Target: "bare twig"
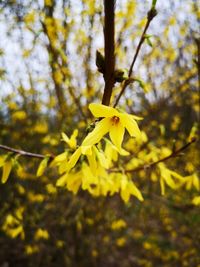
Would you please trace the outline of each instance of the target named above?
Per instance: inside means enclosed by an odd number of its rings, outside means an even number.
[[[78,108],[78,110],[79,110],[82,117],[85,122],[87,123],[87,118],[83,110],[79,100],[76,96],[73,90],[74,90],[74,88],[70,86],[69,85],[68,89],[71,96]]]
[[[7,146],[3,145],[0,144],[0,149],[15,153],[16,154],[27,157],[36,158],[42,159],[46,157],[46,155],[38,154],[29,152],[22,150],[15,149]],[[55,157],[53,155],[49,155],[49,158],[52,159]]]
[[[115,11],[114,13],[115,7],[115,0],[104,0],[105,15],[104,22],[104,37],[105,65],[105,71],[104,75],[105,85],[104,92],[102,100],[102,104],[109,106],[112,93],[112,90],[114,86],[114,79],[115,59],[114,50],[115,44],[114,37],[115,33],[114,28],[115,22],[114,24]]]
[[[130,80],[133,70],[133,68],[139,53],[143,43],[144,43],[145,37],[147,30],[148,29],[150,24],[153,19],[157,14],[157,12],[155,8],[151,8],[147,15],[147,21],[144,29],[137,47],[136,50],[135,54],[133,58],[133,60],[129,69],[128,77],[129,79],[123,83],[122,88],[114,104],[114,107],[116,107],[127,86],[130,84],[129,80]]]

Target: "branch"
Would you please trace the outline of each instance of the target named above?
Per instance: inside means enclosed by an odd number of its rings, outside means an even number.
[[[195,41],[197,46],[197,58],[196,62],[198,71],[198,80],[199,86],[198,84],[199,89],[198,87],[199,93],[199,108],[200,106],[200,37],[196,38],[195,37]],[[198,118],[200,122],[200,110],[199,112],[199,118]]]
[[[125,173],[129,173],[136,172],[143,170],[152,168],[153,167],[158,164],[158,163],[167,161],[168,159],[173,158],[177,156],[179,154],[184,150],[188,148],[191,144],[197,141],[196,138],[192,138],[192,140],[180,148],[176,150],[173,151],[170,155],[165,157],[161,159],[156,161],[149,164],[146,164],[133,169],[128,170],[124,170]],[[119,169],[114,169],[112,170],[111,168],[110,172],[121,172],[121,170]]]
[[[46,155],[38,154],[29,152],[22,150],[15,149],[7,146],[3,145],[0,144],[0,149],[15,153],[19,155],[33,158],[37,158],[42,159],[46,157]],[[49,158],[52,159],[55,157],[52,155],[50,155]]]
[[[128,78],[128,80],[124,82],[121,90],[117,98],[113,107],[116,107],[127,86],[130,84],[131,77],[133,70],[133,68],[139,53],[143,43],[144,43],[145,39],[145,37],[147,30],[148,29],[150,24],[153,19],[157,14],[157,12],[155,8],[151,8],[149,12],[147,14],[147,21],[144,29],[137,47],[136,50],[135,54],[133,58],[133,60],[129,69]]]
[[[114,86],[114,78],[115,60],[114,49],[115,45],[114,38],[115,32],[114,28],[115,22],[114,24],[115,11],[114,13],[115,5],[115,0],[104,0],[105,15],[104,22],[104,41],[105,61],[105,71],[104,75],[105,85],[104,92],[102,100],[102,104],[109,106],[112,93],[112,90]]]

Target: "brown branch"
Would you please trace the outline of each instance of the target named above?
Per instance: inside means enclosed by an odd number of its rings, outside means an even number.
[[[16,154],[23,156],[34,158],[37,158],[42,159],[46,157],[47,155],[38,154],[29,152],[22,150],[15,149],[7,146],[3,145],[0,144],[0,149],[15,153]],[[53,155],[49,155],[49,158],[52,159],[55,157]]]
[[[115,59],[114,51],[115,43],[114,38],[115,32],[114,28],[115,24],[114,20],[115,14],[114,10],[115,8],[115,0],[104,0],[105,17],[104,18],[104,41],[105,61],[105,71],[104,75],[105,85],[104,92],[102,100],[102,104],[109,106],[112,93],[112,90],[114,86],[114,79]]]
[[[195,37],[195,41],[197,46],[197,58],[196,63],[198,71],[198,82],[199,98],[199,108],[200,106],[200,37],[196,38]],[[200,109],[199,112],[198,116],[199,123],[200,121]]]
[[[180,154],[183,150],[187,149],[192,143],[196,142],[196,138],[192,138],[192,140],[180,148],[176,150],[172,151],[172,153],[168,156],[165,157],[161,159],[156,161],[149,164],[144,164],[146,165],[139,166],[133,169],[128,170],[124,170],[125,173],[129,173],[136,172],[147,169],[149,169],[162,162],[164,162],[171,158],[173,158]],[[120,172],[123,170],[117,169],[113,169],[112,171],[112,169],[108,171],[113,172]]]
[[[62,118],[66,118],[66,111],[67,105],[65,97],[65,95],[63,87],[57,80],[55,74],[57,72],[61,70],[57,67],[55,63],[57,63],[58,65],[59,59],[59,53],[57,48],[52,41],[52,39],[49,33],[47,25],[45,21],[45,19],[49,18],[51,19],[53,24],[52,25],[54,30],[55,30],[57,38],[58,38],[56,30],[56,26],[54,22],[54,16],[53,16],[56,5],[56,0],[52,0],[52,5],[49,6],[45,4],[44,5],[43,11],[45,15],[45,17],[44,21],[40,20],[43,30],[43,32],[46,36],[48,40],[48,44],[46,46],[47,51],[49,55],[49,63],[51,70],[52,74],[52,78],[56,95],[58,105],[60,113],[62,116]]]
[[[131,77],[133,70],[133,68],[139,53],[143,43],[144,43],[145,39],[145,37],[147,30],[148,29],[150,24],[153,19],[157,14],[157,12],[155,8],[151,8],[149,12],[147,14],[147,21],[144,29],[137,47],[136,50],[135,54],[132,61],[131,65],[129,69],[128,78],[128,80],[123,82],[122,88],[117,98],[116,99],[115,103],[113,107],[116,107],[127,86],[130,84]]]

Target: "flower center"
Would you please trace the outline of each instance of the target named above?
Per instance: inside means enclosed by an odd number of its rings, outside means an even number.
[[[118,124],[120,119],[118,118],[120,117],[114,116],[111,118],[111,122],[113,126],[114,125]]]

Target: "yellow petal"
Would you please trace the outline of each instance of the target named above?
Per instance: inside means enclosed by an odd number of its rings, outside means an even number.
[[[68,174],[69,173],[65,174],[60,177],[59,178],[56,183],[56,186],[61,187],[65,186],[66,182],[67,183]]]
[[[81,172],[76,172],[78,173],[67,173],[60,177],[57,181],[56,186],[61,186],[61,187],[66,185],[66,188],[70,191],[71,191],[75,194],[77,193],[82,182],[82,176]]]
[[[120,120],[122,124],[127,130],[129,132],[130,136],[134,136],[138,138],[141,138],[141,133],[138,126],[136,122],[132,117],[127,114],[120,114]]]
[[[163,177],[163,178],[167,185],[173,189],[176,189],[176,185],[170,174],[171,173],[167,173],[166,171],[165,175],[163,174],[162,173]]]
[[[124,149],[122,147],[121,150],[118,151],[119,154],[123,156],[127,156],[131,154],[130,153]]]
[[[93,175],[96,175],[97,169],[97,164],[96,157],[94,153],[90,154],[92,155],[87,155],[88,162]]]
[[[36,175],[37,177],[42,176],[48,164],[49,158],[50,157],[45,157],[40,163],[38,168],[37,171]]]
[[[172,171],[170,170],[171,175],[173,175],[173,176],[181,181],[184,181],[184,177],[183,177],[179,174],[174,171]],[[167,154],[167,156],[168,156],[168,155]]]
[[[67,159],[63,161],[59,164],[59,168],[58,171],[59,169],[59,174],[61,174],[67,171],[67,167],[68,161]]]
[[[96,117],[109,117],[118,116],[119,114],[119,112],[114,108],[106,106],[101,104],[91,103],[89,106],[89,108],[92,114]]]
[[[200,205],[200,196],[197,196],[193,198],[192,203],[195,205]]]
[[[160,180],[161,194],[161,195],[165,195],[165,184],[163,179],[161,176]]]
[[[128,189],[127,190],[125,189],[123,190],[121,190],[120,195],[124,202],[127,203],[129,201],[130,197],[130,193]]]
[[[75,129],[72,134],[70,138],[70,141],[69,146],[72,148],[76,148],[77,143],[76,139],[78,135],[78,131],[79,130]]]
[[[93,186],[98,184],[98,180],[97,176],[93,175],[92,171],[91,170],[88,166],[87,164],[83,164],[83,173],[82,184],[82,188],[83,190],[87,190],[90,191],[91,187],[92,186]]]
[[[132,181],[130,182],[129,182],[128,186],[131,194],[138,198],[141,202],[142,201],[144,200],[142,195],[140,191],[135,185]]]
[[[66,142],[69,146],[71,148],[76,148],[76,138],[78,134],[78,130],[76,129],[75,129],[72,134],[70,138],[63,132],[61,133],[62,137],[62,140]]]
[[[104,152],[109,162],[109,166],[112,162],[113,161],[117,161],[118,159],[118,152],[116,147],[106,138],[103,139],[107,142],[106,143],[105,152]]]
[[[7,180],[10,174],[12,167],[12,161],[6,161],[4,165],[3,166],[2,182],[3,183],[5,183]]]
[[[88,134],[84,140],[83,141],[82,146],[91,146],[99,142],[105,134],[109,131],[110,125],[110,119],[106,118],[105,118],[100,121],[92,132]]]
[[[91,155],[92,153],[92,146],[81,146],[81,150],[82,154],[87,155]]]
[[[121,150],[121,145],[123,140],[125,129],[121,123],[120,124],[120,120],[118,123],[111,126],[110,129],[109,133],[112,143],[116,146],[119,151]]]
[[[70,171],[76,164],[79,159],[79,158],[81,154],[81,147],[79,147],[73,154],[70,159],[66,165],[66,171]]]
[[[135,115],[129,114],[127,115],[130,116],[132,119],[137,120],[143,120],[143,118]]]
[[[120,185],[122,190],[125,190],[128,184],[128,180],[126,176],[124,175],[122,175],[121,178],[121,184]]]
[[[78,191],[82,182],[82,172],[76,172],[78,173],[68,174],[67,183],[67,185],[66,186],[68,190],[74,192],[72,193],[77,194]]]
[[[50,162],[49,167],[53,167],[62,163],[62,162],[67,160],[68,152],[64,152],[58,155]]]
[[[95,146],[94,149],[96,153],[98,159],[101,165],[102,166],[107,169],[109,168],[109,160],[108,160],[103,152],[98,150]]]
[[[69,138],[64,132],[61,133],[62,138],[63,142],[64,140],[68,145],[70,140]]]
[[[3,166],[5,161],[5,157],[3,156],[1,156],[0,159],[0,167],[2,167]]]

